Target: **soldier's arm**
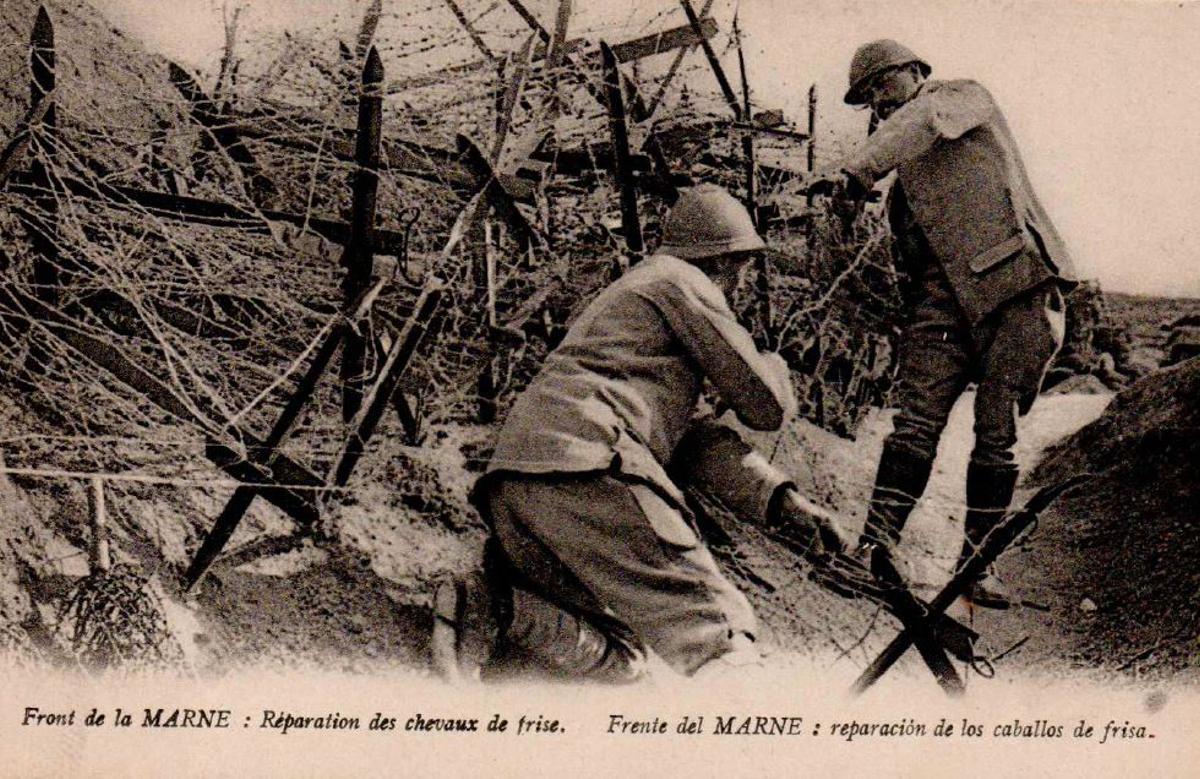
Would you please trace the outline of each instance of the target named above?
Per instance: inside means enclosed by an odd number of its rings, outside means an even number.
[[[954,140],[988,120],[996,110],[995,104],[987,90],[975,81],[963,81],[939,84],[937,89],[926,89],[900,108],[870,135],[859,150],[841,166],[867,188],[899,165],[918,157],[940,140]]]
[[[741,438],[737,432],[719,423],[711,415],[696,420],[677,448],[672,464],[673,475],[684,485],[689,486],[718,501],[737,517],[786,536],[793,548],[804,547],[812,554],[841,552],[847,544],[844,529],[834,515],[801,495],[791,477],[773,464]]]
[[[750,335],[737,321],[720,289],[696,268],[693,274],[660,282],[644,293],[663,315],[672,331],[714,386],[721,398],[747,426],[757,430],[777,430],[797,408],[787,364],[777,355],[759,353]]]

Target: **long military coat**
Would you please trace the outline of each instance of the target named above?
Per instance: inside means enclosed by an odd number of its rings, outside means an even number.
[[[896,169],[901,187],[935,257],[942,263],[962,310],[972,323],[978,322],[1011,298],[1052,278],[1072,283],[1076,278],[1073,261],[1030,184],[1017,144],[999,107],[983,86],[971,80],[927,81],[918,94],[882,123],[843,167],[867,186]]]

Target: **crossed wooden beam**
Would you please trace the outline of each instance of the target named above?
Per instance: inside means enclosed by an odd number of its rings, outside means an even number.
[[[439,310],[442,293],[441,283],[435,280],[427,284],[402,332],[393,344],[368,390],[361,380],[360,329],[387,280],[378,278],[368,285],[373,248],[374,182],[379,159],[382,69],[373,47],[364,66],[364,87],[360,104],[360,128],[371,128],[359,138],[352,235],[346,249],[347,291],[358,295],[344,313],[344,318],[321,344],[306,373],[261,447],[257,448],[259,462],[248,448],[255,475],[270,482],[272,473],[287,473],[287,458],[276,450],[292,429],[340,345],[343,350],[343,414],[349,432],[322,485],[334,489],[345,487],[393,396],[404,371]],[[488,206],[507,222],[520,240],[534,241],[535,232],[516,207],[512,196],[491,168],[502,149],[510,122],[503,120],[490,160],[468,137],[460,135],[457,142],[461,160],[474,177],[477,190],[458,215],[440,255],[447,259]],[[239,486],[214,523],[183,578],[185,588],[192,589],[224,549],[257,494],[270,499],[272,490],[256,485]],[[321,502],[310,499],[300,522],[300,530],[313,529],[322,512]],[[518,100],[521,82],[516,78],[512,99],[506,102],[509,117]]]
[[[812,534],[787,525],[763,529],[764,535],[803,559],[808,580],[837,595],[850,600],[865,600],[883,608],[900,622],[901,631],[860,675],[852,687],[853,694],[862,694],[880,678],[913,646],[946,695],[961,696],[966,689],[950,658],[976,668],[988,661],[974,651],[980,634],[948,615],[946,610],[988,566],[992,564],[1037,518],[1062,493],[1088,479],[1087,473],[1041,489],[1020,508],[1004,516],[964,565],[930,602],[915,596],[892,564],[885,562],[882,569],[873,574],[862,563],[844,554],[820,554],[814,558]],[[736,518],[726,504],[699,485],[690,486],[687,493],[707,522],[704,527],[718,552],[735,544],[723,517]],[[740,574],[770,593],[778,586],[743,563],[737,567]]]
[[[209,459],[243,483],[233,494],[201,545],[183,579],[188,588],[195,585],[224,548],[255,497],[263,497],[288,514],[302,531],[316,529],[328,497],[348,482],[421,341],[435,324],[444,290],[437,279],[427,282],[410,316],[374,375],[365,375],[360,361],[365,327],[374,303],[389,280],[370,276],[375,250],[402,251],[405,236],[374,228],[375,190],[378,179],[383,68],[373,47],[365,55],[356,139],[352,216],[349,223],[309,219],[307,224],[346,246],[346,305],[324,329],[311,363],[265,439],[232,425],[218,431],[220,415],[201,398],[185,397],[185,389],[166,383],[104,338],[86,332],[56,306],[56,295],[29,295],[15,286],[0,290],[0,312],[52,336],[82,360],[94,365],[175,418],[193,421],[210,434],[205,449]],[[159,215],[216,225],[246,227],[255,219],[250,211],[226,204],[171,194],[69,179],[51,181],[44,167],[52,163],[55,89],[53,24],[44,8],[39,11],[31,38],[32,106],[0,153],[0,187],[11,182],[11,191],[52,204],[58,188],[117,207],[144,209]],[[279,451],[339,349],[343,351],[343,407],[346,435],[330,470],[324,477]],[[480,203],[487,203],[521,235],[532,236],[534,232],[515,206],[513,196],[472,142],[460,137],[459,147],[468,186],[475,192],[455,222],[442,256],[448,256],[480,213]],[[50,265],[56,251],[54,210],[48,207],[31,230],[44,264]],[[32,175],[12,175],[35,139],[41,142],[47,160],[35,159]],[[207,116],[195,118],[212,131],[216,144],[235,148],[239,142]],[[230,156],[248,172],[254,171],[253,158],[240,152]],[[289,214],[270,212],[266,216],[292,221]],[[54,293],[61,282],[56,279],[44,287]]]
[[[888,564],[884,566],[881,591],[903,626],[902,630],[861,674],[852,686],[854,694],[862,694],[877,681],[915,644],[922,658],[942,688],[950,695],[961,695],[965,688],[946,655],[944,637],[939,634],[938,625],[945,625],[945,612],[967,589],[1038,517],[1050,504],[1066,491],[1086,481],[1088,474],[1078,474],[1062,482],[1042,488],[1019,509],[1009,513],[988,534],[970,557],[931,601],[924,603],[910,593],[899,574]]]

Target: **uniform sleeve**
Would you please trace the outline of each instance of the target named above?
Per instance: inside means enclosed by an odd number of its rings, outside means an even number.
[[[997,109],[989,92],[975,81],[958,81],[950,83],[939,83],[937,87],[924,90],[883,122],[843,167],[865,185],[869,186],[898,166],[923,154],[940,139],[953,140],[990,119]]]
[[[710,416],[695,420],[678,446],[672,462],[673,475],[680,483],[697,489],[721,502],[737,516],[765,526],[777,518],[771,516],[771,507],[780,490],[796,487],[790,476],[772,464],[730,428],[723,425]]]
[[[758,352],[749,333],[738,323],[719,288],[696,268],[693,274],[660,281],[642,293],[663,315],[669,327],[717,390],[722,400],[732,408],[743,423],[755,430],[777,430],[797,407],[786,363],[776,355],[765,355]]]

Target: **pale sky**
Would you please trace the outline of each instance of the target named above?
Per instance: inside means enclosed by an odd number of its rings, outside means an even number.
[[[1200,30],[1200,3],[995,0],[740,0],[740,20],[746,37],[749,74],[756,106],[784,108],[790,120],[803,124],[808,84],[816,82],[821,96],[820,127],[850,141],[862,136],[866,117],[841,103],[849,59],[858,44],[879,37],[895,37],[931,63],[934,78],[972,77],[989,87],[1006,113],[1024,153],[1038,193],[1066,239],[1083,276],[1099,279],[1104,289],[1200,297]],[[211,65],[223,41],[220,0],[173,0],[151,4],[141,0],[91,0],[110,19],[153,50],[194,65]],[[321,24],[338,10],[357,17],[365,3],[330,0],[244,0],[243,32],[247,46],[256,32]],[[580,28],[647,20],[658,8],[672,12],[653,29],[683,21],[673,0],[575,1]],[[555,1],[529,0],[528,4],[548,27],[553,25]],[[736,0],[717,0],[713,12],[723,29],[727,29]],[[384,11],[415,7],[411,0],[384,0]],[[428,0],[435,13],[445,14],[439,1]],[[726,56],[726,68],[736,74],[735,59]],[[708,78],[707,72],[697,71],[692,80]],[[712,79],[697,86],[715,89]]]

